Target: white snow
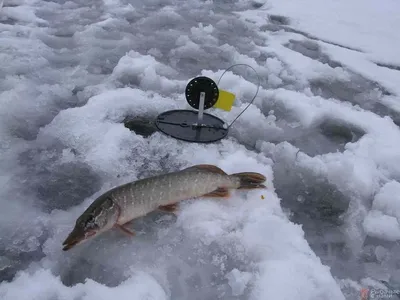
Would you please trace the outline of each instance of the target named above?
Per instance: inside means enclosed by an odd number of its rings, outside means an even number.
[[[383,238],[390,241],[395,241],[400,239],[400,183],[396,181],[391,181],[386,183],[375,196],[372,206],[372,210],[368,214],[364,222],[365,230],[372,236],[382,237]]]
[[[185,1],[107,1],[101,2],[0,1],[0,261],[0,300],[175,299],[306,299],[342,299],[380,278],[391,280],[397,276],[394,267],[400,258],[387,244],[377,246],[373,252],[378,264],[367,264],[356,279],[346,272],[338,273],[313,249],[302,225],[289,220],[282,197],[275,189],[276,183],[290,182],[291,175],[302,172],[327,181],[350,202],[339,230],[355,262],[363,251],[368,236],[388,243],[400,240],[400,128],[394,123],[400,121],[399,54],[400,4],[394,0],[281,1],[270,0],[257,10],[249,0],[228,3]],[[111,187],[140,178],[203,163],[214,164],[229,173],[249,171],[263,173],[267,178],[267,190],[235,191],[228,200],[210,199],[191,200],[182,203],[176,217],[148,216],[135,221],[136,238],[129,238],[114,229],[65,253],[60,245],[74,225],[76,219],[93,200]],[[246,63],[255,68],[263,80],[257,99],[232,127],[228,138],[214,144],[196,144],[175,140],[158,132],[146,137],[129,130],[122,123],[127,116],[152,120],[163,111],[188,107],[184,99],[185,84],[195,75],[209,76],[217,81],[226,67],[235,63]],[[229,124],[247,105],[258,87],[251,73],[239,68],[223,76],[220,87],[236,94],[235,105],[230,112],[210,110]],[[358,140],[343,142],[342,149],[332,147],[341,143],[318,140],[321,126],[327,120],[360,135]],[[288,17],[290,22],[275,31],[265,29],[270,14]],[[307,202],[305,195],[295,194],[299,207]],[[282,177],[278,172],[289,166],[289,173]],[[382,106],[390,111],[391,117],[379,110]],[[332,86],[330,91],[322,84],[315,88],[319,81]],[[378,66],[377,62],[387,64],[390,68]],[[317,94],[318,88],[329,94]],[[288,27],[302,32],[292,32]]]
[[[400,183],[394,180],[385,184],[375,196],[372,208],[375,210],[379,210],[386,214],[394,217],[400,220]]]
[[[231,286],[232,290],[232,294],[235,296],[242,295],[248,283],[251,279],[253,275],[249,272],[242,272],[237,269],[233,269],[231,272],[226,275],[226,277],[228,280],[228,284]]]
[[[395,241],[400,239],[400,225],[397,219],[394,217],[386,215],[379,211],[371,211],[367,216],[364,221],[364,227],[367,233],[372,236],[380,237],[389,241]]]
[[[400,42],[398,38],[398,34],[394,28],[400,27],[399,4],[397,0],[383,0],[378,5],[376,1],[372,0],[359,0],[347,1],[343,0],[324,2],[316,0],[290,0],[286,1],[272,0],[268,1],[269,13],[274,14],[283,15],[293,19],[293,27],[308,33],[321,39],[364,51],[367,53],[370,59],[382,62],[387,62],[399,65],[400,61],[397,50],[400,46]]]
[[[59,278],[54,276],[49,270],[41,269],[32,274],[26,273],[21,274],[14,280],[14,285],[19,286],[23,286],[23,289],[17,288],[12,288],[12,285],[3,287],[0,292],[3,299],[18,299],[22,300],[39,299],[51,299],[55,297],[58,299],[97,299],[102,300],[113,299],[117,297],[120,299],[168,299],[166,293],[157,281],[151,276],[143,272],[139,272],[116,287],[107,287],[89,279],[85,284],[79,284],[73,287],[69,288],[65,286],[60,282]]]

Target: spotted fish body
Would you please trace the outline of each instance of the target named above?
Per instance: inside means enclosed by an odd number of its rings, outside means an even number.
[[[63,244],[66,251],[84,240],[114,227],[118,227],[127,233],[135,234],[123,225],[132,220],[145,215],[157,209],[172,211],[176,209],[177,203],[183,200],[205,196],[214,197],[228,197],[230,189],[243,189],[266,188],[261,183],[266,180],[264,175],[252,172],[238,173],[229,175],[219,168],[212,165],[197,165],[182,170],[139,180],[113,188],[96,199],[78,219],[74,228]]]
[[[149,178],[130,183],[114,190],[109,196],[121,207],[121,215],[118,223],[122,225],[133,219],[144,215],[156,209],[160,206],[167,206],[183,200],[203,196],[221,187],[232,189],[240,187],[240,179],[237,177],[233,177],[216,173],[212,173],[202,170],[198,170],[192,168],[186,170]]]

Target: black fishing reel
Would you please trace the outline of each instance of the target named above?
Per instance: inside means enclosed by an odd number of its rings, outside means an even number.
[[[162,113],[157,117],[155,124],[160,131],[174,138],[190,142],[203,143],[211,143],[223,139],[228,133],[228,128],[224,125],[224,121],[215,116],[204,112],[207,109],[211,108],[217,103],[219,96],[219,90],[217,84],[211,79],[205,76],[201,76],[192,79],[187,85],[185,91],[185,95],[187,103],[196,110],[173,110]]]

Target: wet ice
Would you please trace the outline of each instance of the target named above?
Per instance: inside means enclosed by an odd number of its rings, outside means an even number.
[[[397,60],[398,44],[391,44],[395,19],[389,11],[395,12],[398,6],[377,8],[373,1],[367,1],[355,10],[354,4],[343,1],[332,2],[328,10],[312,0],[305,0],[287,5],[281,1],[258,2],[246,1],[103,1],[4,1],[0,14],[0,47],[1,51],[0,114],[0,231],[0,279],[0,299],[62,298],[113,299],[264,299],[269,296],[278,299],[341,299],[359,296],[359,288],[382,281],[385,285],[395,287],[400,278],[398,271],[399,210],[395,197],[400,177],[398,148],[400,144],[399,121]],[[138,235],[132,240],[114,230],[68,253],[61,252],[61,243],[79,215],[101,193],[118,184],[199,163],[214,163],[227,172],[254,171],[266,174],[268,190],[234,194],[229,201],[188,201],[180,207],[181,214],[170,220],[158,211],[136,221],[133,226]],[[225,68],[235,63],[250,63],[261,76],[261,89],[255,102],[232,127],[228,139],[209,145],[190,144],[168,138],[156,131],[152,123],[157,114],[169,109],[186,108],[183,92],[186,82],[193,76],[202,74],[217,80]],[[250,101],[256,89],[255,76],[238,67],[224,77],[220,86],[235,93],[238,98],[231,112],[211,111],[229,123]],[[376,11],[385,11],[385,18],[367,33],[357,32]]]

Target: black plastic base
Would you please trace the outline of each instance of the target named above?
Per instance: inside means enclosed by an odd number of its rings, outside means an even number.
[[[190,142],[203,143],[211,143],[223,139],[228,133],[228,129],[223,127],[224,123],[222,120],[210,114],[204,113],[202,123],[201,125],[193,125],[198,123],[198,112],[190,110],[171,110],[163,113],[158,116],[155,123],[158,129],[165,134],[177,139]]]

